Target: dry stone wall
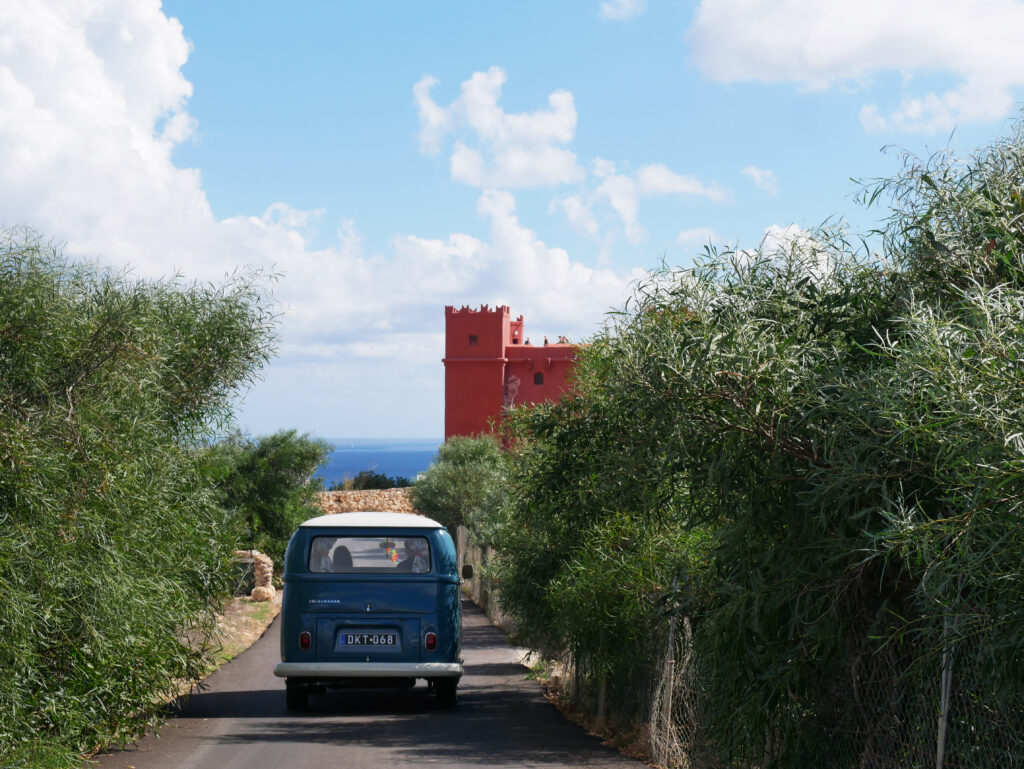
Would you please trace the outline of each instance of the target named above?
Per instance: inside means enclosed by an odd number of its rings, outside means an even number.
[[[320,505],[326,514],[366,511],[378,511],[412,513],[416,512],[411,502],[408,488],[394,488],[392,489],[348,491],[330,491],[320,493],[319,498]]]
[[[254,587],[250,594],[251,599],[258,601],[270,601],[275,597],[276,591],[272,583],[273,571],[273,560],[268,556],[256,550],[241,550],[233,552],[234,557],[244,562],[253,562]]]
[[[493,624],[502,628],[508,635],[515,630],[513,619],[503,611],[492,589],[492,584],[486,575],[486,568],[494,553],[492,548],[480,545],[464,526],[458,526],[456,532],[459,561],[459,572],[462,572],[463,564],[472,564],[474,568],[474,577],[464,581],[463,590],[474,603],[483,610]]]

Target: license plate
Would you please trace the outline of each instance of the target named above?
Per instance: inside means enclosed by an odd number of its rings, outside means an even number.
[[[397,632],[367,630],[369,631],[339,632],[338,647],[395,647],[399,645],[399,636]]]

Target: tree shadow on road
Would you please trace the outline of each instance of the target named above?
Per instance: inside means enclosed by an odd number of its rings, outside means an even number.
[[[200,695],[193,699],[210,698],[193,704],[181,717],[226,717],[259,719],[228,735],[213,738],[221,744],[301,743],[386,749],[391,755],[412,760],[432,757],[442,762],[494,766],[564,764],[622,766],[629,761],[577,727],[566,722],[542,696],[531,689],[496,691],[470,690],[460,695],[459,705],[453,709],[440,708],[424,686],[405,691],[345,690],[310,697],[310,711],[281,718],[273,717],[285,714],[282,690],[239,693],[239,699],[225,699],[226,695]]]

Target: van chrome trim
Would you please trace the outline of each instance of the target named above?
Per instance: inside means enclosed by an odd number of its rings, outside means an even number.
[[[273,672],[276,677],[348,678],[409,677],[461,677],[463,673],[462,663],[421,662],[417,663],[356,662],[280,662],[275,665]]]

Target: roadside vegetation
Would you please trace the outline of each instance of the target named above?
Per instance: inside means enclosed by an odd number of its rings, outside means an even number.
[[[353,477],[347,477],[332,484],[328,490],[333,491],[376,490],[395,488],[405,488],[414,485],[411,480],[403,476],[391,476],[371,470],[363,470]]]
[[[670,766],[795,767],[1024,766],[1024,246],[1024,135],[1019,130],[968,157],[908,158],[898,176],[864,184],[863,203],[890,206],[883,227],[861,239],[834,223],[747,252],[709,248],[692,270],[660,269],[639,285],[606,330],[581,349],[572,392],[559,403],[509,413],[501,437],[450,440],[412,492],[417,508],[450,526],[464,525],[495,551],[485,573],[526,642],[563,666],[562,692],[604,724],[645,736],[658,762]],[[215,611],[232,586],[231,550],[254,538],[273,554],[308,511],[309,477],[327,446],[293,432],[210,443],[231,427],[231,402],[274,352],[275,317],[257,276],[240,275],[221,286],[143,280],[62,259],[59,251],[28,231],[0,233],[0,670],[0,767],[68,767],[95,746],[140,734],[181,680],[195,680],[211,661]]]
[[[218,287],[178,280],[147,281],[64,259],[56,248],[31,232],[13,229],[0,234],[0,593],[0,767],[60,767],[77,765],[79,756],[99,745],[133,737],[154,719],[163,696],[172,695],[181,680],[193,680],[205,670],[214,649],[209,637],[220,600],[229,592],[234,572],[229,553],[238,546],[243,525],[209,482],[200,458],[211,436],[230,425],[232,399],[254,379],[273,351],[276,320],[258,275],[238,275]]]
[[[481,542],[488,541],[490,524],[503,498],[502,452],[498,442],[492,435],[477,436],[454,436],[439,447],[435,462],[424,472],[410,491],[410,499],[419,512],[441,523],[454,532],[458,526],[465,526]]]
[[[269,555],[277,563],[283,563],[284,552],[291,534],[304,521],[322,513],[316,502],[316,494],[323,489],[322,481],[313,474],[325,459],[331,448],[330,444],[293,430],[283,430],[271,435],[251,438],[236,432],[199,451],[198,456],[203,473],[216,491],[218,502],[241,528],[237,540]]]
[[[486,506],[483,527],[497,550],[487,574],[526,642],[566,665],[563,690],[602,722],[646,734],[658,762],[674,766],[807,767],[1024,766],[1024,522],[1024,135],[1016,131],[964,160],[943,153],[924,161],[910,156],[898,176],[863,184],[863,203],[891,207],[883,226],[861,240],[839,223],[808,230],[788,241],[747,251],[708,249],[692,270],[662,269],[640,284],[606,331],[581,348],[573,392],[559,403],[511,413],[505,420],[504,503]]]

